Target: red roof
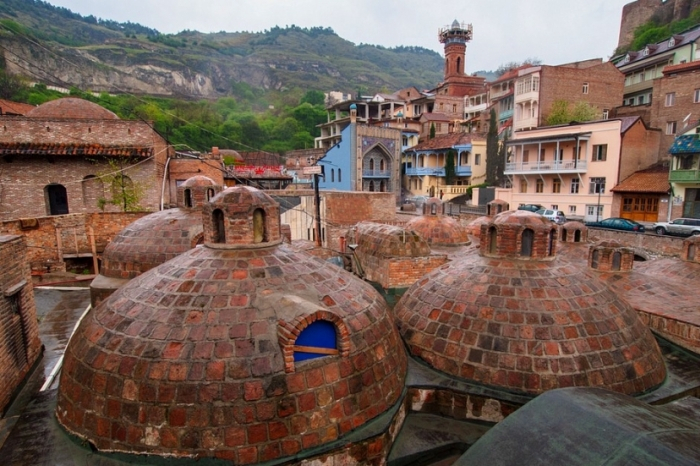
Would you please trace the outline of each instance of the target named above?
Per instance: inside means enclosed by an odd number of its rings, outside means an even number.
[[[667,76],[671,74],[696,70],[700,69],[700,59],[695,61],[688,62],[686,63],[682,63],[674,65],[670,65],[666,66],[663,70],[663,74]]]
[[[669,167],[659,164],[640,171],[636,172],[610,190],[618,193],[624,192],[629,193],[640,193],[667,194],[670,188],[669,179]]]
[[[14,102],[2,99],[0,99],[0,114],[5,115],[15,115],[24,116],[28,112],[34,109],[35,106],[28,104]]]
[[[458,132],[456,133],[452,133],[437,135],[433,138],[420,143],[407,150],[412,151],[435,150],[442,149],[450,149],[456,146],[468,144],[475,140],[482,140],[482,137],[472,133]]]
[[[149,157],[153,155],[154,151],[153,147],[145,147],[107,146],[99,144],[68,144],[46,143],[0,143],[0,155],[38,155],[42,156],[53,155],[71,155],[82,156],[87,155],[141,157]]]

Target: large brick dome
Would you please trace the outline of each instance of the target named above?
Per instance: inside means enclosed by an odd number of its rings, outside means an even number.
[[[401,400],[407,361],[389,310],[374,288],[333,265],[280,242],[278,206],[269,196],[250,187],[224,189],[204,210],[205,243],[130,281],[85,317],[66,350],[58,397],[57,418],[67,430],[93,443],[100,450],[186,457],[220,457],[242,465],[298,455],[335,441],[388,410]]]
[[[582,269],[555,257],[556,226],[533,213],[508,211],[495,217],[492,222],[482,226],[480,252],[463,256],[425,276],[406,292],[395,308],[401,334],[411,353],[443,373],[510,391],[534,395],[550,389],[571,386],[601,386],[627,394],[640,394],[663,383],[666,372],[659,349],[651,333],[642,323],[631,306],[615,294],[591,271]]]
[[[426,201],[423,207],[424,211],[424,215],[415,218],[406,223],[406,228],[417,233],[433,246],[446,246],[451,247],[471,245],[468,234],[468,230],[457,221],[449,216],[442,215],[442,203],[439,199],[431,198]]]
[[[119,118],[116,114],[99,105],[80,98],[66,97],[44,103],[27,112],[26,116],[33,118],[64,119],[99,119],[118,120]]]

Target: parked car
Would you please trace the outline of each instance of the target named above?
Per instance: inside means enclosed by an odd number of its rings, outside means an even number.
[[[535,212],[535,213],[539,214],[560,225],[566,223],[567,220],[565,215],[562,211],[558,210],[548,209],[541,209]]]
[[[653,228],[654,232],[659,235],[666,235],[664,234],[684,236],[700,235],[700,219],[690,218],[678,218],[668,222],[660,222],[654,223]]]
[[[525,205],[520,205],[517,210],[524,210],[532,212],[536,212],[539,210],[544,208],[544,207],[538,204],[523,204]]]
[[[421,207],[429,198],[429,196],[413,196],[405,198],[405,202],[413,203],[416,207]]]
[[[621,218],[609,218],[595,222],[585,222],[586,227],[610,229],[634,232],[641,233],[645,233],[645,226],[633,220]]]

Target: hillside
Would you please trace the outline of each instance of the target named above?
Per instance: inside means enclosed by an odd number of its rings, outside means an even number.
[[[242,32],[205,34],[194,31],[184,31],[174,35],[164,35],[153,29],[133,23],[119,23],[82,16],[38,0],[4,0],[0,5],[0,49],[6,70],[49,85],[101,92],[143,94],[189,98],[215,98],[228,95],[239,82],[265,90],[305,89],[338,90],[355,94],[359,89],[370,93],[413,86],[422,89],[432,88],[442,79],[443,59],[438,53],[419,47],[402,47],[390,49],[369,45],[356,45],[340,37],[328,28],[303,29],[294,26],[257,33]]]

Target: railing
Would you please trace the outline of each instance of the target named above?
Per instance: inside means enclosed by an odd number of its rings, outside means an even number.
[[[696,182],[700,181],[700,170],[696,169],[682,170],[671,170],[669,178],[671,182]]]
[[[447,202],[443,204],[444,209],[444,213],[448,215],[470,214],[481,215],[486,215],[487,211],[487,205],[473,205],[455,204]]]
[[[529,173],[540,172],[558,172],[562,171],[577,172],[585,172],[587,169],[587,161],[583,160],[573,161],[572,159],[567,161],[554,161],[532,162],[522,162],[506,163],[505,172],[507,174],[515,172],[525,172]]]
[[[509,109],[511,110],[506,110],[499,112],[498,117],[501,120],[505,119],[510,118],[512,117],[514,112],[513,109]]]
[[[436,176],[445,177],[445,170],[443,166],[443,168],[425,167],[419,168],[406,168],[406,175],[413,176]]]
[[[535,117],[533,118],[524,118],[517,120],[515,120],[513,126],[515,130],[517,130],[523,128],[533,128],[537,126],[537,118]]]
[[[456,175],[461,176],[472,176],[472,171],[471,166],[457,166],[455,167]]]
[[[391,176],[391,171],[387,170],[363,170],[362,174],[364,179],[365,178],[390,178]]]

